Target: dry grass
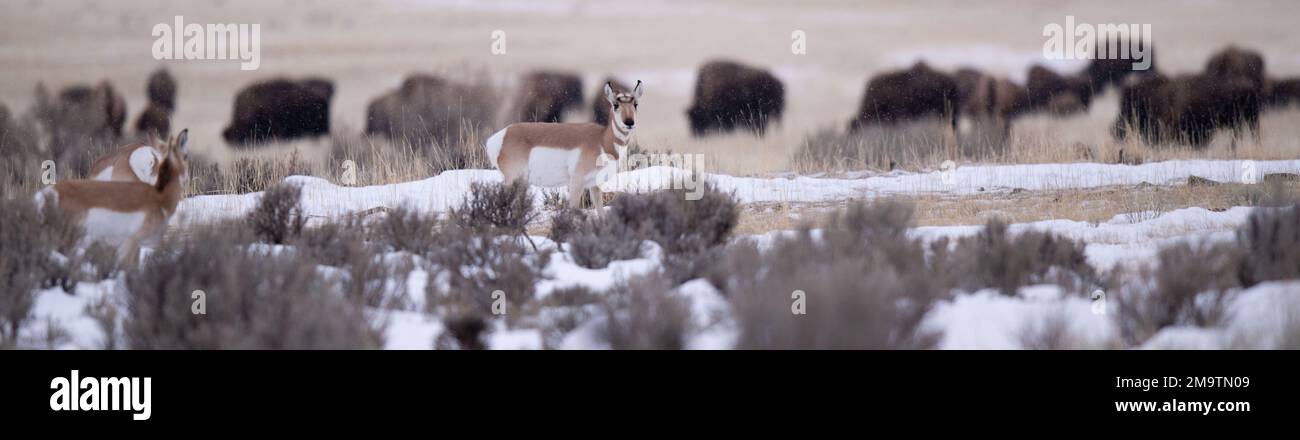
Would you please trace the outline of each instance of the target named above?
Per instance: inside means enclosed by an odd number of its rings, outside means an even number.
[[[923,195],[911,197],[916,206],[916,221],[918,226],[942,226],[982,224],[990,219],[997,218],[1016,223],[1061,219],[1100,223],[1122,215],[1129,221],[1150,219],[1161,213],[1189,207],[1199,207],[1217,211],[1239,206],[1278,205],[1273,200],[1300,200],[1300,184],[1290,183],[1276,186],[1269,184],[1226,184],[1215,186],[1163,186],[1147,185],[1085,189],[1001,192],[985,194],[957,196],[945,195]],[[844,203],[756,203],[743,206],[735,234],[748,235],[780,230],[796,229],[801,222],[823,223],[826,214]]]
[[[1159,31],[1160,68],[1174,74],[1199,69],[1211,52],[1231,42],[1262,49],[1271,73],[1282,77],[1300,73],[1293,56],[1295,39],[1279,38],[1273,29],[1286,29],[1298,5],[1278,3],[1267,8],[1240,8],[1225,2],[1188,6],[1174,0],[1129,4],[1118,2],[1025,5],[1009,0],[944,5],[942,15],[917,3],[828,1],[808,3],[722,1],[705,5],[679,0],[652,1],[648,5],[568,3],[540,7],[536,13],[523,14],[511,7],[397,1],[360,8],[339,0],[284,5],[248,0],[180,3],[185,15],[224,22],[263,24],[263,63],[259,71],[239,71],[235,62],[168,62],[179,86],[174,127],[191,127],[192,149],[224,165],[232,154],[219,135],[230,116],[232,98],[240,87],[268,77],[318,75],[333,79],[338,89],[331,107],[331,127],[361,131],[368,101],[398,85],[411,72],[449,73],[490,71],[480,79],[511,86],[523,72],[540,68],[563,68],[583,75],[585,92],[606,75],[647,82],[638,137],[650,148],[707,154],[708,169],[729,174],[757,174],[791,169],[790,159],[807,135],[827,127],[841,131],[854,110],[868,76],[925,57],[939,68],[951,70],[966,63],[1017,80],[1042,46],[1041,27],[1063,20],[1067,13],[1086,21],[1149,22]],[[171,23],[176,12],[146,0],[123,0],[108,6],[69,2],[6,3],[0,7],[0,27],[10,30],[0,52],[7,80],[0,83],[0,99],[17,113],[29,105],[36,82],[43,81],[51,88],[107,79],[124,95],[131,118],[144,108],[146,78],[161,63],[150,56],[148,31],[155,23]],[[706,59],[723,56],[771,68],[787,85],[786,117],[764,138],[734,135],[696,139],[689,137],[684,110],[689,107],[694,70]],[[1107,132],[1117,104],[1111,91],[1088,116],[1064,120],[1030,117],[1018,122],[1006,161],[1089,160],[1074,147],[1081,144],[1106,156],[1115,150]],[[1264,118],[1265,149],[1249,157],[1297,157],[1295,112]],[[508,54],[492,55],[484,27],[508,30]],[[793,56],[789,50],[791,28],[804,30],[812,42],[807,55]],[[628,28],[610,16],[637,16],[638,27]],[[412,175],[399,169],[412,162],[393,160],[396,175]],[[1217,145],[1203,154],[1223,157],[1226,150]],[[591,116],[578,111],[569,120],[585,120]],[[590,39],[589,35],[618,35],[613,39]],[[1152,158],[1185,154],[1158,152]]]
[[[1236,150],[1232,149],[1230,132],[1223,131],[1205,147],[1198,148],[1182,145],[1148,145],[1134,139],[1112,139],[1109,128],[1116,114],[1114,92],[1110,92],[1085,115],[1061,118],[1033,114],[1016,120],[1006,143],[986,142],[975,139],[976,129],[963,121],[956,140],[939,122],[925,121],[888,129],[875,129],[863,137],[848,137],[837,130],[827,129],[814,132],[799,142],[784,167],[767,171],[792,170],[803,173],[833,173],[846,171],[903,169],[912,170],[936,169],[946,159],[960,163],[1063,163],[1086,162],[1131,164],[1180,159],[1231,159],[1288,160],[1300,156],[1300,127],[1293,123],[1300,114],[1300,110],[1286,109],[1266,112],[1261,119],[1261,136],[1258,141],[1249,138],[1239,141]],[[768,150],[759,148],[749,153],[756,155],[768,154]]]

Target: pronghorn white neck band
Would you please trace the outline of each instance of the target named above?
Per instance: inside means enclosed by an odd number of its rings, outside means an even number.
[[[625,131],[616,123],[613,131],[615,138],[625,144],[632,134],[632,128],[629,128]]]

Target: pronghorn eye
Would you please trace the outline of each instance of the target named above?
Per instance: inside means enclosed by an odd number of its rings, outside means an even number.
[[[638,103],[634,103],[634,109],[638,108],[639,106],[639,104]]]
[[[614,104],[613,108],[616,110],[619,109],[619,104]]]

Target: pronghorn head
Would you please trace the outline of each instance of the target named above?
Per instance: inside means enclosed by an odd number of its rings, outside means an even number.
[[[178,178],[182,190],[188,186],[189,177],[186,163],[188,159],[188,150],[187,146],[188,136],[188,129],[184,129],[169,141],[167,146],[163,152],[165,156],[159,169],[157,186],[161,191],[173,176]]]
[[[630,132],[635,126],[635,122],[638,103],[643,91],[641,81],[637,81],[637,84],[631,92],[621,91],[616,91],[609,82],[605,86],[606,97],[612,108],[610,113],[612,121],[616,127],[625,132]]]

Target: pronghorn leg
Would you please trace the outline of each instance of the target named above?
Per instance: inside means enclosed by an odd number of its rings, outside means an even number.
[[[119,263],[126,269],[132,269],[137,268],[139,252],[139,244],[140,240],[137,237],[133,236],[129,238],[118,247],[118,253]]]
[[[577,209],[581,209],[582,186],[581,181],[575,178],[571,182],[569,186],[569,203],[571,208]]]
[[[603,200],[602,193],[599,186],[593,186],[588,190],[592,201],[594,209],[598,214],[603,208]]]

